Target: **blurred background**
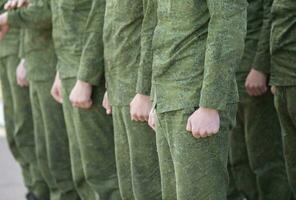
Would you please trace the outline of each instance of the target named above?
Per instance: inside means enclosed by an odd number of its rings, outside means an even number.
[[[5,126],[3,114],[3,107],[2,94],[0,89],[0,200],[24,200],[25,198],[26,190],[23,185],[21,172],[19,167],[13,158],[11,154],[7,145],[7,143],[5,135],[5,130],[4,128]]]

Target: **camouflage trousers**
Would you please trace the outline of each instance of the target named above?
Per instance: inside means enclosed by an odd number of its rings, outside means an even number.
[[[121,195],[123,200],[161,200],[161,193],[160,178],[159,165],[156,147],[155,132],[145,123],[133,122],[131,119],[129,106],[113,106],[112,111],[114,128],[116,160],[117,170]]]
[[[39,198],[45,200],[49,199],[48,187],[41,175],[37,164],[33,124],[31,106],[28,88],[22,88],[17,85],[16,76],[16,71],[19,60],[16,54],[12,56],[8,56],[0,59],[0,71],[4,106],[4,110],[6,130],[8,142],[9,146],[14,157],[19,163],[21,166],[25,184],[29,191],[35,194]]]
[[[213,199],[226,200],[227,196],[228,183],[228,179],[227,160],[228,162],[229,133],[235,123],[236,103],[228,106],[226,110],[220,113],[221,123],[220,132],[216,135],[211,137],[199,139],[194,138],[191,133],[186,131],[186,127],[187,121],[190,116],[196,109],[192,108],[162,113],[157,113],[156,132],[158,154],[160,162],[160,168],[162,184],[162,190],[163,200],[204,200]]]
[[[232,172],[231,168],[230,161],[228,161],[228,165],[229,181],[229,185],[227,193],[227,200],[247,200],[247,198],[239,190],[235,182],[235,178]],[[255,188],[255,191],[257,191],[256,188],[256,182],[255,185],[250,185],[250,188]],[[253,174],[251,178],[255,177],[254,176]],[[249,178],[248,176],[247,178]]]
[[[284,155],[286,163],[286,167],[288,175],[289,182],[294,194],[296,194],[296,102],[295,104],[296,96],[296,86],[290,87],[277,87],[275,97],[275,104],[277,112],[279,117],[282,130],[282,134],[284,150]]]
[[[114,138],[112,122],[112,118],[106,115],[105,111],[101,105],[104,93],[104,83],[102,87],[93,87],[93,97],[92,95],[93,105],[89,110],[74,108],[69,100],[70,93],[76,82],[76,78],[70,78],[68,79],[62,79],[63,104],[66,123],[70,146],[70,155],[71,159],[73,176],[76,187],[82,200],[119,200],[120,198],[116,170],[114,146]]]
[[[50,191],[50,200],[78,200],[79,198],[74,186],[71,170],[71,166],[69,150],[68,138],[65,126],[62,105],[59,105],[51,96],[50,92],[53,82],[53,78],[52,80],[40,81],[30,81],[30,94],[32,105],[33,116],[35,137],[36,141],[37,159],[42,175],[48,184]]]
[[[273,97],[271,93],[268,93],[259,97],[252,97],[245,95],[242,97],[238,106],[237,119],[237,124],[230,136],[230,157],[231,169],[233,173],[236,185],[239,191],[251,200],[284,200],[289,199],[291,193],[288,184],[284,166],[282,147],[280,132],[280,127],[273,104]]]

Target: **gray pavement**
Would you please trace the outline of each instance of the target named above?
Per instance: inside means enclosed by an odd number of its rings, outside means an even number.
[[[26,190],[23,184],[22,179],[20,168],[13,158],[8,148],[8,146],[6,140],[7,139],[2,136],[0,136],[0,200],[25,200],[25,196]],[[0,131],[3,133],[3,130]]]

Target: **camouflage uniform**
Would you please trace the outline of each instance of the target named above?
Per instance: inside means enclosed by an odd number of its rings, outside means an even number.
[[[150,95],[150,91],[151,83],[144,83],[142,88],[136,88],[138,70],[140,67],[145,68],[151,68],[152,61],[151,54],[151,42],[153,29],[149,28],[151,20],[148,18],[152,11],[150,7],[151,0],[107,0],[104,30],[104,40],[105,64],[108,96],[112,107],[113,120],[115,135],[115,142],[116,162],[117,166],[120,190],[122,199],[127,200],[135,199],[140,200],[161,199],[161,192],[159,166],[156,145],[155,134],[151,128],[145,123],[131,121],[129,105],[136,93]]]
[[[157,134],[157,143],[162,183],[162,195],[163,200],[184,199],[188,200],[205,199],[226,199],[228,180],[227,162],[228,154],[228,135],[235,122],[236,104],[238,98],[235,77],[235,69],[239,63],[243,49],[244,38],[246,30],[246,16],[247,2],[243,0],[236,1],[224,0],[218,1],[210,0],[197,2],[193,0],[158,0],[157,5],[157,24],[154,31],[153,44],[152,89],[156,106],[157,118],[156,128]],[[198,107],[210,108],[219,110],[221,121],[221,127],[218,134],[209,138],[197,139],[185,130],[188,118]],[[151,73],[142,73],[141,79],[146,80],[150,78]],[[145,68],[142,72],[149,72],[149,68]]]
[[[292,0],[274,0],[272,11],[271,45],[271,74],[270,85],[276,86],[275,103],[282,129],[282,135],[284,147],[284,154],[286,163],[286,167],[288,174],[288,178],[294,194],[296,194],[296,140],[296,104],[295,106],[296,93],[296,50],[296,2]]]
[[[57,1],[51,0],[51,6],[53,17],[53,37],[58,59],[58,72],[62,80],[63,98],[63,104],[67,130],[69,135],[70,151],[73,175],[79,194],[82,199],[120,199],[116,171],[114,147],[114,137],[111,117],[106,116],[105,112],[101,105],[105,89],[105,82],[103,76],[104,71],[102,38],[105,4],[105,0],[63,0]],[[91,108],[86,110],[73,107],[69,99],[69,96],[77,80],[87,82],[93,85],[93,90],[92,99],[94,103]]]
[[[233,174],[231,169],[230,162],[228,162],[228,166],[229,180],[229,185],[227,193],[227,200],[246,200],[245,196],[240,192],[235,182],[235,178]],[[254,188],[253,184],[252,186],[249,187]],[[256,189],[256,185],[255,183],[255,187]],[[247,178],[249,178],[248,176]]]
[[[270,9],[272,2],[271,0],[250,0],[248,10],[248,27],[245,50],[242,61],[237,71],[237,79],[240,97],[240,102],[238,106],[237,120],[237,124],[231,135],[231,142],[230,161],[235,180],[236,185],[240,191],[249,199],[257,200],[258,199],[289,199],[291,193],[288,185],[287,178],[285,173],[280,132],[280,127],[276,113],[273,104],[273,97],[270,91],[263,95],[256,97],[252,97],[247,94],[245,87],[245,82],[251,67],[268,75],[270,71],[266,70],[270,65],[269,61],[263,63],[261,59],[265,58],[263,51],[270,31],[269,26]]]
[[[21,165],[23,175],[26,186],[30,192],[34,193],[34,195],[45,200],[49,198],[48,189],[46,184],[40,174],[36,159],[34,134],[33,125],[31,106],[29,95],[29,88],[22,88],[17,85],[16,76],[16,70],[20,60],[18,57],[20,42],[20,33],[19,29],[11,29],[4,40],[0,42],[0,73],[1,77],[4,106],[4,113],[7,137],[9,146],[14,157]]]
[[[29,191],[34,193],[35,195],[44,197],[44,199],[48,199],[48,189],[44,181],[40,177],[39,169],[37,168],[36,155],[31,153],[35,151],[35,146],[33,130],[33,124],[31,111],[31,107],[28,88],[22,88],[17,85],[16,78],[16,69],[20,61],[19,56],[21,56],[20,30],[18,29],[12,29],[6,37],[0,44],[1,69],[0,69],[4,107],[5,124],[7,137],[10,149],[14,157],[21,166],[25,185]],[[3,13],[5,1],[1,1],[1,13]]]
[[[51,32],[51,13],[48,1],[31,0],[29,8],[27,8],[8,13],[8,19],[10,26],[26,28],[24,35],[24,57],[26,61],[25,65],[27,70],[28,78],[30,82],[30,94],[32,106],[37,155],[37,159],[41,173],[49,186],[50,190],[50,199],[55,200],[74,200],[79,199],[74,186],[71,170],[71,166],[67,133],[65,126],[63,113],[61,105],[54,101],[50,94],[51,87],[55,77],[57,60],[54,49]]]

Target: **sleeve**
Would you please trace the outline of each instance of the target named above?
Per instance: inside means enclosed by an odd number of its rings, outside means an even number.
[[[235,70],[240,62],[244,47],[244,42],[246,33],[247,15],[247,4],[246,0],[207,0],[210,15],[210,19],[208,27],[208,34],[206,48],[204,68],[204,74],[200,100],[199,105],[201,107],[210,108],[218,110],[224,110],[226,106],[229,94],[231,94],[230,87],[233,83],[235,79]]]
[[[103,38],[103,27],[104,23],[105,5],[105,0],[92,0],[92,7],[88,17],[83,37],[84,45],[77,77],[82,81],[87,82],[93,85],[99,85],[100,80],[104,73],[104,61]]]
[[[271,60],[270,49],[270,45],[271,25],[271,12],[272,0],[263,0],[263,22],[262,27],[259,38],[257,50],[253,65],[253,68],[264,73],[269,74],[270,70]]]
[[[24,37],[24,33],[25,35],[24,29],[21,29],[20,32],[20,42],[19,49],[19,53],[18,55],[20,59],[24,58],[26,56],[24,55],[25,53]]]
[[[33,29],[40,28],[50,28],[51,26],[52,19],[51,15],[51,11],[50,7],[49,0],[38,0],[38,1],[31,3],[30,3],[28,7],[19,9],[12,11],[8,11],[8,22],[11,27],[22,28],[35,28]]]
[[[156,0],[143,0],[143,18],[141,32],[141,53],[140,64],[138,72],[137,86],[136,91],[137,93],[149,96],[150,95],[151,87],[151,83],[152,69],[153,59],[152,42],[153,38],[154,30],[157,24],[157,9]]]

